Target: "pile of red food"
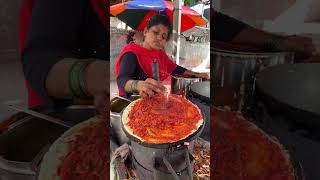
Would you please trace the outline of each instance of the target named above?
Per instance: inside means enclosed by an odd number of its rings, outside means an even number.
[[[282,146],[278,142],[278,141],[268,136],[250,122],[246,120],[238,113],[214,108],[211,115],[212,122],[211,127],[212,136],[211,141],[211,147],[213,150],[213,162],[211,171],[214,180],[219,180],[294,180],[295,178],[293,166],[290,164],[289,156]]]
[[[128,115],[129,121],[127,124],[132,130],[134,134],[147,140],[149,136],[158,137],[159,142],[174,142],[179,140],[183,137],[187,136],[192,130],[197,129],[197,124],[202,118],[198,108],[184,98],[180,96],[176,95],[170,95],[167,101],[165,95],[159,93],[151,98],[143,99],[135,103]]]
[[[84,127],[79,134],[77,134],[73,141],[70,142],[67,155],[61,159],[61,163],[57,171],[57,175],[63,180],[107,180],[107,174],[109,173],[108,166],[109,162],[108,160],[109,138],[107,128],[107,122],[104,120],[98,120],[88,126]]]

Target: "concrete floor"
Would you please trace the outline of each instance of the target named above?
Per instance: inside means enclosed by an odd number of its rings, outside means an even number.
[[[16,111],[6,108],[8,107],[4,104],[6,103],[13,102],[21,103],[22,106],[26,107],[27,97],[26,89],[24,83],[24,78],[20,62],[18,61],[7,62],[1,62],[0,65],[0,82],[1,86],[0,91],[0,121],[2,121],[7,118],[11,115],[17,112]]]

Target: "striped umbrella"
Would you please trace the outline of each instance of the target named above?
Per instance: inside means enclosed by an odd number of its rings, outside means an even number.
[[[157,0],[135,0],[131,1],[122,3],[114,5],[110,7],[110,12],[111,16],[116,17],[125,23],[130,27],[135,30],[142,31],[146,25],[150,17],[155,14],[158,13],[166,14],[169,18],[173,25],[173,19],[174,5],[171,1]],[[185,6],[182,6],[181,19],[181,33],[196,26],[203,26],[207,24],[207,21],[199,14],[195,11]]]

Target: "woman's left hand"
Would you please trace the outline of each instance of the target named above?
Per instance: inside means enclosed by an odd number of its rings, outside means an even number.
[[[210,78],[209,73],[196,73],[196,77],[201,78],[205,80],[210,80]]]
[[[295,52],[299,57],[304,58],[308,58],[314,55],[314,54],[316,50],[315,46],[313,43],[311,38],[293,35],[291,36],[287,36],[277,44],[278,49],[282,51],[286,51]]]
[[[305,60],[304,59],[304,63],[320,63],[320,53],[316,53],[316,54],[309,58]]]
[[[110,98],[109,77],[109,62],[107,61],[95,61],[88,66],[86,70],[85,76],[86,88],[89,93],[94,97],[94,104],[98,113],[98,115],[104,118],[108,118],[109,116],[109,104],[108,102]]]
[[[194,77],[201,78],[205,80],[210,80],[210,78],[209,73],[202,73],[194,72],[190,70],[186,70],[183,74],[183,76],[188,77]]]

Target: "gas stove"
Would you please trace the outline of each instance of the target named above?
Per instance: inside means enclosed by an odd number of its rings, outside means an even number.
[[[279,114],[269,112],[262,103],[257,103],[252,111],[250,119],[259,127],[264,130],[268,134],[276,137],[286,147],[291,149],[291,156],[297,160],[300,164],[302,168],[304,176],[306,180],[320,180],[320,173],[319,169],[320,161],[320,132],[315,132],[299,124],[295,123],[289,119]]]
[[[120,118],[121,116],[120,111],[125,107],[119,107],[116,99],[111,101],[111,112],[110,121],[112,125],[111,132],[111,147],[112,155],[115,159],[114,166],[115,171],[117,171],[120,178],[129,178],[133,179],[137,178],[142,179],[156,179],[175,180],[180,179],[187,180],[193,178],[193,165],[195,162],[192,155],[194,148],[194,141],[198,140],[198,136],[203,132],[204,136],[209,137],[209,125],[202,126],[199,130],[189,137],[183,142],[179,142],[165,145],[153,145],[137,141],[132,137],[128,139],[127,135],[122,128]],[[195,98],[194,97],[191,101],[199,107],[204,117],[205,123],[209,123],[210,111],[209,105]]]
[[[169,180],[192,179],[193,159],[191,154],[193,151],[193,141],[189,143],[179,146],[174,146],[167,148],[162,149],[158,148],[144,147],[135,142],[131,141],[131,156],[130,158],[136,173],[140,179],[153,179],[157,180],[164,179]]]

